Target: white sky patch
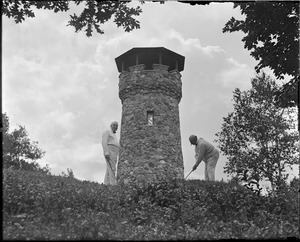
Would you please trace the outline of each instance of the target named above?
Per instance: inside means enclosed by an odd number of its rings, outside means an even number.
[[[236,60],[232,58],[227,59],[229,65],[227,70],[223,70],[222,72],[218,74],[218,77],[220,81],[225,88],[229,88],[229,87],[233,88],[237,87],[243,89],[241,90],[247,89],[251,87],[251,78],[255,78],[255,71],[246,64],[240,63]]]
[[[179,33],[174,30],[171,30],[170,33],[167,33],[166,36],[172,41],[176,40],[177,41],[180,43],[183,48],[188,48],[186,49],[190,50],[194,48],[199,49],[201,52],[210,57],[214,57],[214,53],[220,53],[222,52],[227,53],[219,46],[202,46],[199,39],[195,38],[190,38],[184,39],[184,37]]]
[[[86,179],[92,174],[93,179],[89,179],[87,180],[99,181],[99,177],[105,172],[105,161],[102,154],[102,149],[99,143],[95,142],[88,137],[82,137],[82,139],[74,141],[70,146],[66,146],[62,144],[53,145],[51,152],[45,156],[42,163],[47,163],[46,160],[51,160],[51,172],[57,175],[64,171],[66,174],[67,168],[71,168],[77,178],[82,179]],[[87,167],[94,166],[94,170],[92,171]]]
[[[38,129],[40,133],[40,140],[44,143],[49,143],[50,147],[54,144],[54,145],[72,142],[72,135],[75,130],[75,126],[74,128],[76,116],[74,113],[57,108],[59,109],[53,111],[48,114],[41,120],[41,124],[45,127],[47,127],[47,129]]]
[[[202,48],[204,53],[211,57],[213,57],[213,53],[226,53],[226,51],[220,47],[218,46],[207,46]]]
[[[63,113],[55,112],[54,112],[49,115],[51,119],[52,116],[52,121],[58,126],[67,131],[72,131],[74,128],[74,124],[73,124],[75,117],[75,115],[74,114],[70,112]]]
[[[200,115],[200,113],[204,114],[208,112],[209,111],[210,111],[209,103],[205,102],[204,103],[204,98],[202,97],[194,97],[193,104],[191,106],[193,114],[195,111],[195,113],[199,113]]]

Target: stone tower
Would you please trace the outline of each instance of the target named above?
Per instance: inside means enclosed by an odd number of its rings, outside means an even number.
[[[181,142],[179,111],[179,105],[182,95],[181,71],[184,69],[184,57],[163,47],[153,47],[149,48],[134,48],[126,52],[115,59],[119,73],[119,94],[122,104],[122,115],[120,133],[120,148],[117,176],[117,181],[126,184],[129,182],[151,182],[167,176],[182,179],[184,178],[184,172]]]

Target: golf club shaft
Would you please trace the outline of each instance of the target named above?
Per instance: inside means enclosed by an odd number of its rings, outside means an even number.
[[[192,170],[186,177],[185,179],[187,179],[187,177],[194,171]]]

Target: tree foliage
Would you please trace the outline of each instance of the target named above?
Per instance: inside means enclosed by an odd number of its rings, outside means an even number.
[[[134,17],[139,15],[142,11],[139,6],[135,8],[128,7],[126,2],[116,1],[99,1],[89,0],[85,1],[81,0],[71,1],[44,1],[4,0],[2,6],[2,15],[9,17],[14,19],[16,23],[21,23],[28,17],[35,17],[34,9],[42,9],[53,10],[55,13],[60,12],[66,12],[70,10],[70,4],[71,2],[77,6],[82,4],[84,7],[83,11],[78,15],[75,13],[71,15],[67,25],[75,27],[75,32],[84,30],[89,38],[90,37],[94,29],[100,34],[104,34],[104,30],[99,27],[113,17],[114,17],[114,21],[117,27],[122,27],[127,32],[140,28],[140,24]]]
[[[277,107],[274,102],[274,94],[280,87],[268,76],[263,73],[252,80],[252,88],[246,91],[242,91],[238,88],[233,92],[234,110],[225,117],[222,126],[221,131],[216,134],[218,138],[216,141],[222,152],[227,156],[228,160],[225,166],[225,172],[246,181],[254,180],[258,183],[265,179],[269,180],[273,188],[277,188],[286,181],[288,175],[284,173],[287,167],[298,163],[298,159],[299,153],[297,145],[299,138],[298,133],[295,129],[295,120],[296,108],[285,109]]]
[[[286,74],[292,76],[292,80],[283,86],[276,94],[277,100],[281,106],[285,107],[294,106],[298,103],[299,73],[299,1],[256,1],[254,2],[238,2],[234,3],[234,8],[240,7],[242,15],[245,15],[245,20],[238,20],[233,17],[228,21],[223,29],[223,32],[229,32],[242,31],[247,35],[242,39],[245,48],[251,51],[251,55],[260,62],[255,68],[258,73],[264,67],[271,68],[278,79],[282,79]]]
[[[299,236],[299,213],[295,212],[298,208],[297,190],[287,188],[276,196],[258,196],[247,189],[232,182],[191,180],[163,180],[149,184],[143,184],[107,186],[102,184],[57,176],[47,176],[38,173],[3,169],[3,240],[106,240],[121,241],[125,240],[142,241],[188,240],[261,239],[285,238]]]
[[[38,147],[38,142],[30,140],[27,132],[24,126],[19,125],[19,128],[9,132],[9,119],[5,112],[3,115],[2,113],[3,131],[2,129],[3,135],[2,145],[3,149],[3,168],[11,168],[16,170],[39,171],[49,174],[49,167],[41,168],[40,165],[36,161],[44,156],[45,152]]]
[[[75,178],[73,170],[71,168],[67,168],[67,173],[63,172],[62,171],[61,176],[71,178]]]

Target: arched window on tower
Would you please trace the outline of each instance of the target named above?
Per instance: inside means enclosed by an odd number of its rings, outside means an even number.
[[[155,125],[154,124],[154,112],[152,111],[147,111],[147,124],[151,126]]]

